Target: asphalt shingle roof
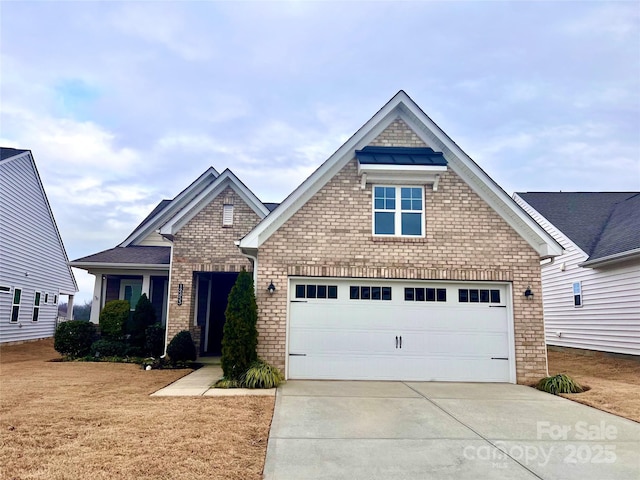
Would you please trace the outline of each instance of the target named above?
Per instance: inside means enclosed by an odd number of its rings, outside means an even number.
[[[169,265],[170,261],[171,251],[171,247],[149,246],[130,246],[126,247],[117,247],[84,257],[75,260],[71,263],[79,262],[86,263],[104,263],[127,264],[159,265],[164,264]]]
[[[640,248],[640,192],[529,192],[517,194],[522,198],[584,251],[589,255],[589,260],[594,260],[635,249]]]
[[[28,151],[29,150],[21,149],[17,149],[4,147],[0,147],[0,160],[4,160],[10,158]]]
[[[442,152],[436,152],[430,148],[398,147],[378,147],[368,146],[355,152],[356,157],[361,164],[396,165],[438,166],[447,166],[447,161],[444,157]]]

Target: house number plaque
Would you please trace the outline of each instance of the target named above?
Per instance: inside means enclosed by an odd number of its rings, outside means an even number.
[[[182,305],[183,298],[183,294],[184,286],[181,282],[178,286],[177,305]]]

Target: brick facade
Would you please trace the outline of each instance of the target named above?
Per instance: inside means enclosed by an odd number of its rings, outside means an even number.
[[[514,230],[459,177],[449,169],[442,177],[437,192],[425,187],[425,205],[426,237],[417,239],[390,238],[374,238],[372,234],[371,185],[362,190],[354,158],[260,247],[258,272],[259,340],[259,355],[283,369],[285,362],[286,340],[287,290],[289,275],[474,281],[506,281],[512,283],[517,383],[530,383],[547,374],[546,351],[542,310],[539,256]],[[402,120],[395,120],[371,145],[424,147],[424,143]],[[534,300],[526,300],[523,293],[529,285],[535,294]],[[279,289],[271,296],[266,291],[266,287],[271,280]]]
[[[261,219],[241,198],[232,188],[228,187],[178,231],[174,238],[167,328],[169,341],[181,330],[190,330],[199,351],[201,334],[200,328],[194,322],[195,272],[240,272],[243,268],[252,272],[252,264],[240,251],[234,242],[247,234]],[[223,204],[234,204],[233,223],[231,227],[222,227]],[[178,305],[177,299],[179,283],[183,285],[182,305]]]

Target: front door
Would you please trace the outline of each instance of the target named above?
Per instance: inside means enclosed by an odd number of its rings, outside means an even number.
[[[238,273],[212,273],[210,278],[211,286],[210,290],[209,313],[207,323],[207,337],[206,352],[208,355],[221,356],[222,346],[223,331],[225,320],[225,313],[229,294],[238,277]]]

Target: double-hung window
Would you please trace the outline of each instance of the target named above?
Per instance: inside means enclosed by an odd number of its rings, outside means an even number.
[[[422,187],[386,186],[373,186],[373,235],[388,236],[419,237],[424,236],[424,191]]]

